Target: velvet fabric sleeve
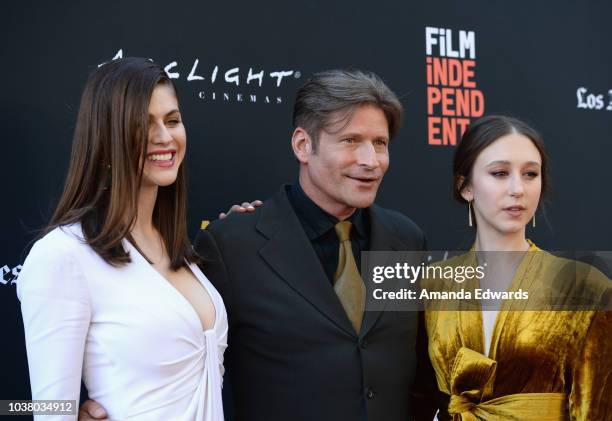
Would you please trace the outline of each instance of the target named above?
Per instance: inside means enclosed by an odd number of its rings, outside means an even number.
[[[569,395],[569,412],[572,420],[612,420],[612,347],[610,343],[610,337],[612,330],[612,311],[596,311],[593,316],[582,346],[582,352],[578,353],[572,363],[571,372],[571,389]]]

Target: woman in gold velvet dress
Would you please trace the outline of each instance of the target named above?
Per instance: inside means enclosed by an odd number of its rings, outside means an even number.
[[[505,252],[511,269],[497,272],[507,274],[503,290],[516,291],[520,289],[534,293],[555,291],[549,310],[527,307],[519,300],[506,300],[494,311],[449,309],[445,311],[427,310],[425,319],[428,336],[428,351],[436,376],[438,387],[449,399],[448,407],[437,415],[439,419],[464,420],[612,420],[612,313],[609,309],[610,280],[594,267],[544,252],[526,238],[525,227],[534,218],[540,199],[548,187],[548,160],[540,136],[523,122],[503,116],[489,116],[474,122],[467,130],[457,148],[454,160],[455,196],[468,205],[470,224],[477,227],[473,252],[447,261],[443,265],[475,265],[482,253]],[[589,307],[571,307],[571,296],[596,305]],[[425,285],[433,285],[430,279]]]

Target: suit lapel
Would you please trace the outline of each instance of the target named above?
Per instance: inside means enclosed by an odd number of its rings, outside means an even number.
[[[346,314],[327,277],[319,260],[298,219],[287,197],[284,185],[280,191],[267,203],[263,206],[261,216],[257,224],[257,230],[270,240],[258,251],[260,255],[280,277],[284,281],[319,311],[348,334],[356,336]]]
[[[370,220],[370,251],[403,251],[408,250],[407,246],[396,237],[392,232],[384,223],[384,216],[378,206],[373,205],[368,209]],[[387,307],[388,300],[383,300],[383,309],[370,311],[365,312],[360,334],[363,338],[373,327]],[[367,294],[371,294],[371,285],[366,285]]]

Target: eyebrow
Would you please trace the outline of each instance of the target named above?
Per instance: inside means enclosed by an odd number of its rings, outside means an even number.
[[[341,132],[336,135],[342,138],[358,138],[360,139],[364,137],[362,134],[350,132],[344,133]],[[388,136],[377,136],[373,139],[384,139],[388,141],[390,140]]]
[[[486,167],[490,167],[496,165],[510,165],[511,163],[510,161],[504,160],[495,160],[497,161],[493,161],[486,165]],[[538,162],[534,161],[529,161],[524,164],[526,165],[533,165],[540,166],[542,165]]]
[[[164,117],[168,117],[167,116],[175,113],[179,113],[180,115],[180,113],[179,109],[174,109],[170,111],[164,115]],[[153,115],[151,114],[149,114],[149,117],[153,117]]]

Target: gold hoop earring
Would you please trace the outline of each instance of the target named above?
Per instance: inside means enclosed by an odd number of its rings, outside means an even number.
[[[468,223],[469,227],[471,227],[473,226],[472,215],[471,205],[471,201],[469,201],[468,204]]]

